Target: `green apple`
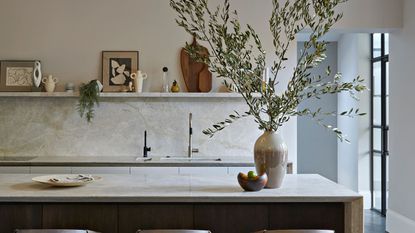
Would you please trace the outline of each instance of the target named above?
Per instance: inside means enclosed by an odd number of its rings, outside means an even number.
[[[253,171],[249,171],[248,173],[248,177],[249,179],[253,179],[258,176],[257,175],[254,171]]]

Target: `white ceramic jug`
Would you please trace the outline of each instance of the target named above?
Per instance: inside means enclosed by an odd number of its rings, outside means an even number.
[[[57,82],[58,84],[58,78],[54,77],[51,75],[47,76],[49,77],[44,77],[42,80],[42,82],[44,85],[47,92],[54,92],[56,84]]]
[[[141,93],[143,88],[143,82],[148,76],[147,74],[139,70],[137,73],[132,73],[131,75],[131,79],[135,80],[134,81],[135,92],[137,93]]]

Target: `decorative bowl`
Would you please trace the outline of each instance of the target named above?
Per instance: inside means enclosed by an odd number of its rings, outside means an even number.
[[[268,177],[265,172],[264,174],[260,176],[256,176],[255,178],[250,178],[245,174],[241,172],[238,175],[238,181],[240,186],[246,191],[252,192],[253,191],[259,191],[263,189],[267,183],[268,179]]]
[[[59,175],[50,175],[40,176],[32,178],[32,181],[49,185],[53,186],[64,187],[72,187],[81,186],[97,181],[102,180],[102,177],[96,176],[86,175],[88,176],[82,175],[66,174],[63,174]]]

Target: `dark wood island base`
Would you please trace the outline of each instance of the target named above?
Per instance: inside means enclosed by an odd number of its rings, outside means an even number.
[[[0,233],[12,233],[14,229],[35,228],[69,228],[90,229],[104,233],[134,233],[138,229],[207,229],[215,233],[249,233],[264,229],[328,229],[333,230],[337,233],[363,233],[363,203],[361,199],[348,203],[257,203],[129,203],[40,203],[36,204],[24,203],[12,203],[0,204]]]

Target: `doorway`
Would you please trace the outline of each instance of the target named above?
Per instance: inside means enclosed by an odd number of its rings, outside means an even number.
[[[389,151],[388,144],[389,122],[389,116],[388,112],[389,108],[389,34],[376,33],[371,35],[372,54],[371,59],[372,66],[371,71],[372,75],[371,90],[372,95],[371,102],[372,109],[371,126],[371,208],[386,216],[388,193],[388,173]]]

